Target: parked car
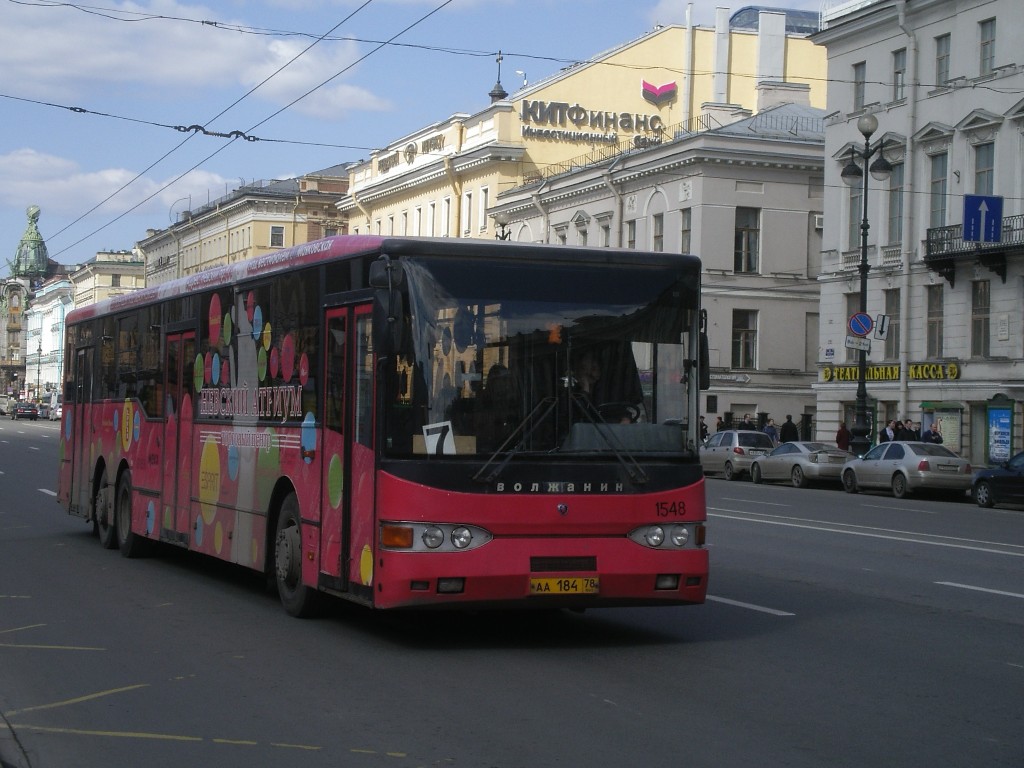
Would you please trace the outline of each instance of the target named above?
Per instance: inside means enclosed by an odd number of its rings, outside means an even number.
[[[709,437],[699,448],[700,460],[705,473],[721,473],[726,480],[734,480],[749,472],[752,461],[757,457],[766,455],[774,449],[774,444],[768,435],[761,432],[745,430],[723,430]]]
[[[862,489],[890,489],[896,498],[902,498],[912,492],[920,490],[944,490],[967,492],[972,486],[972,469],[970,463],[943,445],[913,441],[893,441],[880,444],[869,450],[862,458],[850,458],[842,469],[843,488],[849,493],[855,493]]]
[[[781,444],[767,455],[754,458],[750,467],[751,480],[755,483],[776,480],[789,480],[795,488],[803,488],[814,482],[831,481],[840,484],[842,470],[846,462],[852,456],[849,452],[832,445],[820,442],[804,441],[794,441]]]
[[[21,401],[17,403],[11,410],[10,418],[14,420],[21,418],[27,418],[34,420],[38,420],[38,411],[37,407],[34,403]]]
[[[59,421],[62,417],[62,404],[58,404],[50,408],[49,417],[51,421],[55,420]]]
[[[977,470],[973,479],[972,495],[977,504],[982,507],[991,507],[997,504],[1024,504],[1024,451],[1013,456],[1006,462]]]

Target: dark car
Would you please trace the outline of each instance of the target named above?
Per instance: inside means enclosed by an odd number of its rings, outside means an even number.
[[[996,504],[1024,504],[1024,451],[1012,456],[1007,462],[978,470],[973,477],[972,496],[980,507],[991,507]]]
[[[22,418],[28,418],[32,420],[37,420],[39,415],[37,407],[34,403],[26,402],[18,402],[11,410],[10,417],[15,420]]]

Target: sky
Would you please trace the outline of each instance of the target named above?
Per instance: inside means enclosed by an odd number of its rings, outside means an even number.
[[[202,3],[168,0],[114,1],[0,0],[0,277],[7,277],[32,204],[41,207],[39,226],[51,258],[68,266],[84,263],[99,251],[131,249],[151,229],[166,229],[181,211],[197,208],[255,180],[283,179],[367,158],[371,151],[458,112],[473,114],[486,107],[498,74],[497,52],[502,51],[501,80],[506,92],[557,73],[560,69],[648,33],[658,25],[684,22],[686,0],[224,0]],[[692,23],[712,26],[716,5],[735,11],[754,2],[692,0]],[[818,11],[822,0],[760,3]]]

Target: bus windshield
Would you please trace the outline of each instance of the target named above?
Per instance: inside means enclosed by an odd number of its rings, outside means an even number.
[[[698,383],[695,371],[700,278],[689,263],[599,265],[577,262],[509,262],[420,256],[403,258],[407,309],[402,347],[385,362],[384,455],[396,457],[489,457],[497,453],[568,455],[625,451],[634,458],[644,454],[693,455],[697,428],[686,415],[695,411]]]

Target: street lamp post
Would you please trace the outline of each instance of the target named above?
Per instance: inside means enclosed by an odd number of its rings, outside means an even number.
[[[510,219],[507,213],[501,212],[494,214],[493,219],[496,225],[495,235],[495,239],[503,241],[510,239],[511,235],[511,231],[509,225]]]
[[[41,340],[40,338],[37,348],[37,375],[36,390],[35,392],[37,401],[41,402],[40,387],[41,359],[42,350],[41,349]]]
[[[870,267],[868,260],[868,186],[867,175],[855,161],[859,158],[872,177],[879,181],[888,179],[893,169],[881,154],[882,144],[881,140],[872,146],[870,140],[878,126],[878,119],[872,114],[864,114],[857,120],[857,128],[864,137],[864,149],[851,148],[849,161],[842,171],[841,178],[851,189],[861,184],[862,210],[860,256],[859,268],[860,280],[859,312],[867,313],[867,284]],[[855,422],[852,429],[851,450],[859,457],[866,453],[871,443],[869,436],[872,428],[868,421],[866,380],[867,364],[867,350],[862,347],[859,351]],[[878,158],[869,167],[868,163],[876,153]]]

